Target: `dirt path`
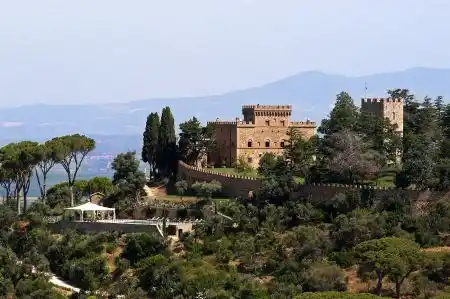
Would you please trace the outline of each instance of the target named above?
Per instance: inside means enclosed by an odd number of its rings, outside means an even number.
[[[149,187],[150,186],[145,185],[144,187],[144,191],[145,191],[147,197],[150,198],[154,198],[155,196],[155,194],[154,189]]]

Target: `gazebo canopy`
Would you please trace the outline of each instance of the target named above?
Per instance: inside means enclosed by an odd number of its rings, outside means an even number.
[[[65,208],[65,210],[69,210],[86,211],[115,211],[115,209],[102,206],[89,202],[88,202],[81,205],[74,207]]]

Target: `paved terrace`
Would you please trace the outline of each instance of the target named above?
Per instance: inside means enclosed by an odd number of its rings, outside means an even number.
[[[150,219],[143,220],[133,219],[100,219],[90,220],[86,219],[82,220],[67,220],[62,218],[62,216],[47,216],[44,220],[57,230],[66,229],[75,229],[87,231],[118,231],[126,233],[135,232],[151,231],[156,229],[161,236],[163,236],[163,229],[164,219],[161,217],[154,217]],[[192,231],[192,226],[203,222],[203,219],[166,219],[166,228],[175,227],[175,235],[179,237],[182,232]]]

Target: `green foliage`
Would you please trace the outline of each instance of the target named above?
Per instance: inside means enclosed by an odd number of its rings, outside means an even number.
[[[106,196],[110,195],[116,192],[116,188],[110,179],[106,177],[95,177],[89,180],[76,180],[73,184],[72,191],[73,193],[74,203],[79,203],[82,197],[87,197],[94,193],[98,192],[102,193]],[[62,209],[70,205],[71,197],[71,190],[69,186],[68,182],[62,182],[54,185],[48,189],[47,194],[47,198],[46,203],[50,208],[58,210]]]
[[[331,292],[315,293],[307,292],[302,294],[301,294],[294,297],[294,299],[376,299],[389,298],[387,297],[382,297],[371,294],[353,294],[342,292]]]
[[[216,181],[213,181],[209,182],[195,182],[191,187],[196,193],[198,197],[207,200],[211,200],[213,195],[214,195],[218,193],[222,190],[222,186],[220,182]]]
[[[250,173],[254,170],[253,169],[250,164],[246,161],[245,156],[240,156],[236,162],[232,165],[234,169],[235,169],[237,173],[243,173],[241,174]]]
[[[171,177],[175,172],[177,164],[177,154],[176,137],[174,124],[174,120],[173,116],[169,107],[165,107],[162,111],[160,125],[159,129],[158,144],[158,150],[156,162],[156,165],[160,175],[164,177]]]
[[[30,185],[34,167],[37,165],[41,158],[39,149],[39,145],[37,142],[25,141],[20,141],[22,142],[8,144],[0,148],[0,157],[1,167],[5,169],[4,174],[7,178],[11,179],[14,184],[15,188],[14,192],[17,197],[16,200],[16,208],[18,213],[21,213],[21,208],[18,194],[19,195],[22,191],[23,197],[23,209],[27,210],[27,196]]]
[[[207,127],[202,127],[200,122],[195,116],[193,118],[179,125],[180,130],[178,146],[179,151],[181,160],[185,162],[190,165],[196,165],[201,159],[204,156],[212,149],[213,145],[212,130]]]
[[[128,152],[126,153],[122,153],[116,156],[112,163],[112,169],[115,171],[113,177],[113,183],[118,189],[122,200],[126,198],[131,206],[135,206],[139,204],[141,200],[141,195],[146,182],[145,175],[142,171],[139,170],[139,160],[137,160],[135,152]]]
[[[389,237],[379,239],[366,241],[359,244],[355,247],[356,256],[359,261],[359,273],[363,276],[371,273],[375,273],[378,279],[376,291],[380,295],[383,277],[387,277],[396,284],[396,296],[400,297],[400,288],[405,279],[414,271],[418,269],[422,258],[419,245],[412,241],[399,238]]]
[[[41,195],[41,199],[45,202],[47,194],[47,175],[55,165],[59,162],[57,141],[56,143],[55,140],[50,140],[38,146],[39,160],[36,167],[35,172],[39,187]]]
[[[138,233],[129,235],[126,239],[126,244],[122,256],[130,261],[131,265],[135,265],[138,261],[142,259],[153,255],[165,253],[166,249],[166,245],[158,238],[155,235],[147,233]]]
[[[150,113],[147,119],[146,126],[145,130],[143,134],[143,146],[141,155],[144,162],[150,164],[150,169],[152,176],[156,176],[156,162],[158,150],[159,142],[159,133],[160,121],[158,113]]]
[[[299,176],[304,177],[306,176],[309,169],[314,163],[313,157],[316,151],[314,141],[305,139],[298,130],[293,127],[290,127],[287,133],[288,139],[286,143],[283,151],[283,155],[292,174]]]
[[[259,161],[259,166],[257,170],[260,175],[267,177],[272,174],[275,170],[277,165],[277,157],[274,153],[268,152],[263,154]]]
[[[174,294],[178,292],[180,277],[180,270],[176,264],[172,264],[169,259],[162,255],[153,253],[153,256],[148,256],[140,260],[136,266],[141,280],[141,284],[145,289],[149,290],[149,293],[157,298],[167,299],[174,298]]]
[[[184,194],[185,194],[189,187],[188,182],[184,180],[180,180],[175,183],[175,186],[177,193],[180,197],[182,199]]]
[[[106,196],[110,194],[116,192],[115,187],[112,182],[108,177],[102,177],[98,176],[92,178],[88,180],[86,185],[83,191],[84,195],[88,196],[90,195],[98,192],[103,194]]]
[[[104,244],[108,242],[108,236],[103,234],[93,235],[82,235],[68,232],[60,239],[47,247],[46,257],[50,263],[50,269],[56,274],[70,282],[74,285],[86,290],[98,290],[107,279],[108,270],[105,257],[102,256],[103,252]]]
[[[305,272],[302,276],[303,284],[303,290],[306,291],[322,292],[329,291],[346,291],[347,287],[346,286],[345,275],[342,270],[338,267],[334,265],[330,265],[325,263],[320,262],[311,265]]]
[[[57,161],[61,164],[65,171],[67,175],[68,179],[68,183],[71,190],[71,206],[75,205],[74,204],[74,197],[72,189],[81,166],[85,158],[89,153],[95,149],[95,140],[83,135],[76,134],[70,135],[59,137],[54,138],[52,142],[56,148],[56,157]]]
[[[344,130],[354,130],[358,123],[358,111],[350,95],[346,92],[342,92],[337,95],[336,102],[330,114],[328,119],[324,119],[318,129],[319,132],[326,135],[331,135],[335,133],[340,132]]]

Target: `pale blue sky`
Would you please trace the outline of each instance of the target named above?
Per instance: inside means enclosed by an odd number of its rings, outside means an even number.
[[[87,103],[122,102],[154,97],[187,96],[219,93],[262,84],[307,70],[314,70],[349,75],[357,75],[399,70],[417,66],[450,67],[450,1],[446,0],[239,0],[130,0],[79,0],[73,1],[49,0],[29,1],[0,0],[0,106],[40,103]]]

